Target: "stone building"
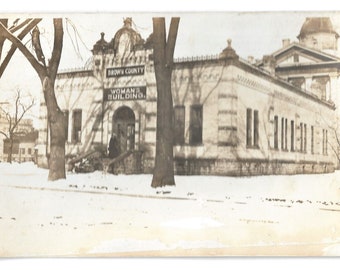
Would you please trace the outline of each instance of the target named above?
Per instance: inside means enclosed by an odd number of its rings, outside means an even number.
[[[333,149],[337,148],[334,134],[335,102],[339,102],[338,86],[339,58],[328,51],[337,51],[336,42],[338,36],[328,18],[309,18],[302,27],[298,43],[284,41],[283,48],[264,57],[262,61],[245,60],[238,56],[229,40],[225,49],[217,55],[180,59],[176,59],[172,76],[172,89],[174,108],[174,147],[175,169],[177,174],[249,175],[310,173],[333,172],[337,162]],[[66,146],[67,157],[71,158],[95,149],[106,148],[112,135],[117,136],[119,153],[131,152],[122,162],[125,173],[151,173],[154,165],[156,138],[157,96],[152,47],[152,34],[145,41],[132,26],[132,18],[126,18],[123,26],[109,42],[103,34],[93,47],[93,57],[83,69],[59,72],[56,84],[56,93],[60,108],[66,113],[68,138]],[[48,153],[48,129],[45,104],[41,103],[41,108],[38,150],[40,164],[46,164]]]
[[[33,123],[32,119],[21,119],[15,131],[12,160],[18,162],[33,161],[36,159],[35,155],[35,151],[36,141],[38,138],[38,131],[34,130]],[[8,154],[9,148],[9,141],[4,134],[0,134],[0,161],[6,162]],[[4,133],[8,134],[8,128],[9,124],[8,120],[4,114],[0,115],[0,131],[4,132]]]

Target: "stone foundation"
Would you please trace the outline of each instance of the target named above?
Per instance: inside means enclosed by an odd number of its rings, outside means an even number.
[[[326,173],[333,173],[335,169],[334,163],[320,163],[304,161],[299,162],[278,160],[232,160],[210,159],[175,159],[175,174],[180,175],[214,175],[237,176],[275,175],[311,174]]]

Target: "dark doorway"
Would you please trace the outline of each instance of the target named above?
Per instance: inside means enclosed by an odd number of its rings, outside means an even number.
[[[118,150],[119,154],[123,153],[129,150],[133,150],[135,147],[135,116],[133,111],[128,107],[125,106],[118,108],[115,112],[113,116],[112,123],[112,132],[117,136],[118,146]]]

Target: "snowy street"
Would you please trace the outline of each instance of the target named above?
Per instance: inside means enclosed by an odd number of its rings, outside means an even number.
[[[152,175],[114,175],[97,172],[89,174],[69,174],[66,180],[47,182],[47,170],[40,169],[29,163],[12,165],[0,163],[0,253],[2,257],[21,256],[170,256],[245,255],[324,255],[329,256],[340,255],[340,172],[322,175],[266,176],[246,178],[204,176],[176,176],[176,187],[150,188]]]

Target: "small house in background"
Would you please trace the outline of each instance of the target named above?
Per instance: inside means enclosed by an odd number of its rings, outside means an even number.
[[[36,141],[38,137],[38,131],[31,131],[31,132],[24,134],[15,136],[13,147],[12,156],[12,161],[21,163],[22,162],[36,162],[37,158]],[[9,139],[5,139],[3,142],[3,161],[7,161],[8,152],[9,154],[10,143]]]
[[[14,140],[12,161],[17,162],[36,161],[36,141],[38,137],[38,131],[34,129],[33,124],[33,119],[22,119],[19,123],[15,131],[15,135]],[[6,162],[8,156],[10,144],[9,140],[2,134],[0,134],[0,161]],[[0,118],[0,130],[5,133],[8,129],[8,122],[4,115]]]

